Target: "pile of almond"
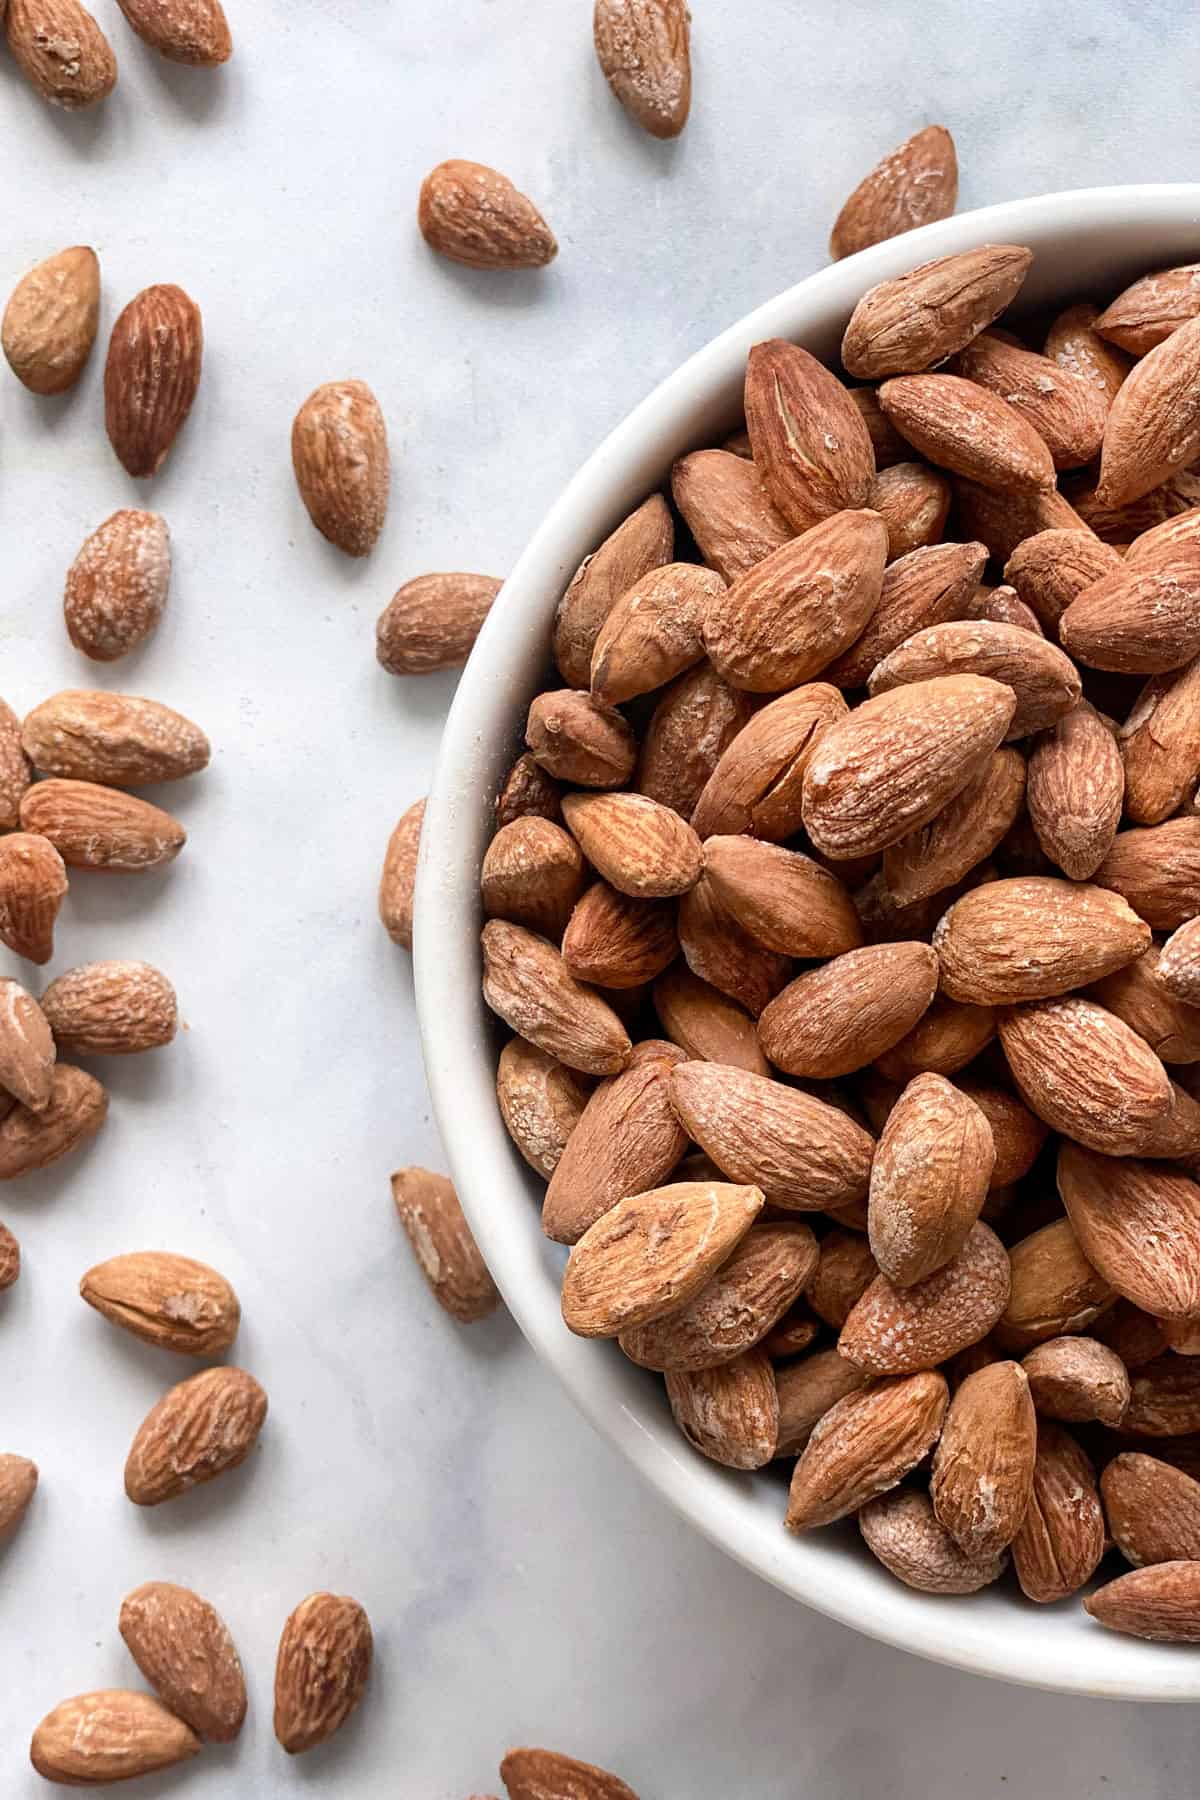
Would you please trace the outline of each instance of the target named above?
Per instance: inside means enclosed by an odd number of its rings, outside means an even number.
[[[561,1286],[564,1322],[662,1375],[678,1426],[702,1452],[734,1470],[793,1463],[785,1522],[796,1533],[855,1516],[869,1550],[902,1581],[929,1592],[972,1593],[1012,1569],[1026,1596],[1047,1603],[1084,1588],[1113,1544],[1131,1566],[1085,1601],[1104,1625],[1152,1639],[1200,1641],[1200,762],[1200,282],[1193,267],[1144,277],[1103,309],[1076,303],[1035,337],[1021,316],[1003,324],[1033,257],[1001,243],[923,265],[864,294],[844,333],[841,376],[787,341],[756,345],[745,374],[745,427],[719,448],[699,448],[582,564],[559,604],[552,637],[561,685],[533,700],[482,869],[484,996],[513,1034],[498,1059],[498,1099],[513,1142],[546,1185],[543,1229],[570,1249]],[[399,827],[380,903],[390,930],[406,941],[419,808]],[[845,238],[874,228],[842,215]]]

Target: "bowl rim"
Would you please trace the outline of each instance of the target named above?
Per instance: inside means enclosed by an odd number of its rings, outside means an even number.
[[[660,1433],[650,1408],[631,1402],[628,1367],[565,1331],[544,1259],[547,1247],[531,1217],[528,1230],[511,1231],[511,1208],[493,1203],[498,1185],[515,1185],[527,1211],[526,1172],[501,1124],[494,1089],[494,1046],[479,997],[478,868],[497,770],[518,744],[519,718],[512,696],[546,667],[546,629],[552,606],[582,556],[660,481],[702,397],[730,381],[752,344],[766,337],[819,335],[795,319],[804,316],[845,317],[864,290],[932,258],[996,241],[1048,245],[1057,234],[1185,232],[1192,229],[1200,255],[1200,183],[1090,187],[1010,201],[955,216],[826,266],[749,312],[683,362],[610,432],[562,491],[515,564],[463,673],[447,719],[423,826],[414,909],[414,971],[419,1027],[433,1107],[451,1173],[473,1231],[509,1309],[540,1359],[551,1366],[579,1408],[669,1504],[723,1551],[805,1605],[880,1641],[958,1669],[1064,1693],[1155,1701],[1200,1699],[1200,1656],[1184,1647],[1149,1645],[1093,1626],[1074,1634],[1048,1629],[1054,1617],[1020,1603],[1011,1632],[999,1626],[1000,1609],[915,1593],[873,1565],[869,1574],[841,1548],[787,1535],[778,1506],[774,1539],[747,1503],[746,1480],[704,1460],[676,1433]],[[592,521],[581,540],[581,516]]]

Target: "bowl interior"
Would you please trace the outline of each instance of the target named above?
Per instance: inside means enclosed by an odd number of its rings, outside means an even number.
[[[510,1309],[535,1350],[553,1367],[584,1412],[683,1515],[740,1562],[802,1601],[883,1641],[965,1669],[1066,1692],[1163,1701],[1200,1698],[1200,1657],[1186,1648],[1148,1645],[1103,1631],[1074,1600],[1040,1610],[1005,1588],[964,1599],[940,1599],[904,1589],[868,1555],[851,1526],[793,1539],[784,1531],[782,1477],[727,1472],[691,1450],[671,1418],[660,1381],[631,1366],[614,1347],[576,1339],[562,1326],[558,1294],[564,1250],[542,1238],[538,1218],[541,1188],[507,1137],[494,1096],[495,1060],[504,1035],[480,999],[478,871],[493,826],[492,797],[521,744],[525,708],[547,675],[549,625],[560,593],[582,558],[647,494],[662,485],[676,456],[718,440],[740,420],[743,367],[750,345],[774,335],[792,338],[823,358],[835,357],[845,322],[862,291],[925,260],[997,240],[1028,244],[1036,254],[1021,300],[1027,310],[1112,293],[1139,272],[1200,257],[1200,185],[1092,189],[1010,203],[939,223],[820,271],[741,320],[672,375],[610,435],[566,489],[519,561],[482,632],[450,712],[424,826],[415,910],[416,991],[424,1056],[449,1166],[471,1224]]]

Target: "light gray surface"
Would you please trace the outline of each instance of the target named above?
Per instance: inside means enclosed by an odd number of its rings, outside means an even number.
[[[42,403],[0,380],[1,691],[21,712],[57,688],[94,679],[61,630],[61,577],[82,536],[119,504],[151,504],[168,516],[177,554],[170,613],[153,643],[97,680],[176,703],[212,733],[214,768],[166,797],[192,832],[184,857],[162,877],[75,879],[51,972],[92,956],[146,956],[175,978],[190,1031],[158,1058],[109,1069],[113,1108],[103,1138],[74,1162],[0,1192],[0,1214],[22,1238],[27,1268],[0,1306],[0,1445],[38,1460],[43,1483],[25,1527],[4,1550],[0,1793],[44,1792],[23,1761],[35,1720],[65,1694],[136,1679],[115,1629],[122,1594],[153,1576],[194,1584],[225,1612],[247,1663],[253,1710],[241,1742],[137,1792],[460,1800],[496,1789],[495,1763],[508,1742],[546,1741],[618,1768],[647,1800],[824,1796],[1181,1795],[1192,1788],[1196,1728],[1189,1712],[1056,1701],[927,1667],[817,1619],[746,1576],[672,1520],[576,1416],[503,1319],[460,1333],[429,1300],[391,1216],[385,1176],[399,1161],[438,1162],[417,1056],[409,969],[374,920],[374,883],[390,823],[426,785],[450,682],[392,683],[373,663],[372,619],[399,580],[430,566],[504,571],[563,480],[626,408],[713,331],[819,263],[836,204],[877,154],[930,117],[952,125],[964,159],[963,206],[1058,186],[1194,176],[1197,132],[1185,68],[1198,28],[1178,6],[1023,6],[981,22],[977,9],[697,0],[695,118],[678,146],[642,139],[611,103],[591,60],[587,0],[465,0],[456,8],[231,1],[236,62],[218,75],[168,69],[132,39],[111,0],[95,0],[122,63],[118,92],[91,117],[52,114],[1,64],[6,226],[0,288],[54,248],[90,240],[104,266],[105,322],[144,283],[177,280],[202,304],[209,348],[200,400],[165,474],[147,488],[127,481],[102,436],[98,358],[74,397]],[[136,1422],[184,1366],[112,1332],[74,1297],[79,1274],[101,1256],[162,1246],[210,1259],[236,1283],[246,1316],[236,1356],[265,1381],[273,1412],[250,1467],[172,1506],[140,1514],[123,1499],[120,1468]],[[396,475],[389,530],[366,566],[344,563],[313,535],[292,489],[286,437],[294,408],[317,381],[351,374],[370,379],[389,418]],[[379,1655],[370,1699],[341,1740],[299,1764],[285,1760],[268,1728],[274,1641],[290,1606],[321,1585],[356,1594],[373,1615]],[[543,205],[563,252],[545,275],[490,278],[433,262],[411,224],[420,175],[447,154],[473,155],[504,168]]]

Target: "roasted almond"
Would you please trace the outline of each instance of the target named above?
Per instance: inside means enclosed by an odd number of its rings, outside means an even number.
[[[590,687],[594,698],[611,707],[657,688],[697,663],[703,656],[702,632],[710,605],[726,588],[717,572],[688,563],[668,563],[648,573],[614,603],[600,629],[593,650]]]
[[[443,1308],[462,1323],[472,1323],[492,1313],[500,1298],[473,1236],[453,1186],[447,1177],[417,1166],[397,1170],[391,1177],[392,1198],[399,1218],[430,1289]]]
[[[1136,357],[1144,356],[1200,312],[1200,265],[1185,265],[1142,276],[1121,292],[1095,321],[1095,330],[1100,336]]]
[[[556,778],[581,787],[606,789],[623,786],[632,776],[636,761],[636,744],[630,727],[618,712],[597,702],[588,694],[569,689],[539,694],[529,708],[525,740],[539,765]]]
[[[803,958],[831,957],[856,948],[863,942],[861,924],[849,893],[837,878],[804,854],[744,836],[709,837],[704,844],[705,876],[719,900],[755,940],[780,953]]]
[[[935,930],[933,944],[939,958],[941,990],[952,998],[983,1005],[1007,1005],[1069,993],[1136,959],[1151,944],[1150,930],[1120,897],[1100,887],[1037,876],[991,881],[966,893],[947,911]]]
[[[1124,556],[1125,567],[1143,566],[1158,559],[1161,554],[1184,544],[1195,542],[1200,535],[1200,505],[1194,505],[1183,511],[1178,511],[1144,530],[1129,544]],[[1156,498],[1153,494],[1147,499]]]
[[[1200,1360],[1167,1353],[1131,1373],[1131,1399],[1122,1422],[1122,1433],[1157,1439],[1169,1439],[1200,1431]]]
[[[53,953],[54,924],[68,885],[63,858],[46,837],[33,832],[18,831],[0,837],[0,941],[17,954],[41,965],[49,961]]]
[[[791,524],[776,507],[753,460],[721,449],[695,451],[674,464],[671,481],[673,497],[704,559],[728,583],[732,583],[796,535]]]
[[[871,385],[848,388],[849,397],[862,418],[872,442],[877,472],[911,458],[911,448],[895,429],[880,407],[876,388]],[[747,453],[749,453],[749,441],[747,436]]]
[[[373,1637],[367,1614],[358,1602],[348,1597],[321,1592],[310,1595],[291,1613],[284,1626],[277,1654],[274,1689],[274,1733],[288,1755],[302,1754],[333,1736],[360,1703],[368,1683],[373,1653]]]
[[[145,478],[158,472],[190,412],[199,385],[203,351],[203,333],[200,309],[180,287],[168,284],[149,287],[137,295],[118,316],[110,339],[104,379],[106,429],[115,454],[130,475]]]
[[[0,1533],[9,1533],[23,1517],[38,1485],[38,1467],[27,1458],[3,1452],[0,1456]]]
[[[519,1037],[513,1037],[501,1052],[497,1072],[497,1096],[506,1129],[527,1163],[546,1181],[551,1177],[588,1100],[589,1090],[586,1081],[543,1051]]]
[[[753,1349],[719,1366],[693,1370],[670,1369],[664,1381],[672,1414],[684,1436],[705,1456],[729,1468],[748,1469],[762,1468],[773,1459],[777,1451],[779,1414],[777,1390],[771,1362],[761,1351]]]
[[[1067,487],[1070,502],[1080,520],[1104,541],[1120,550],[1141,536],[1148,536],[1151,531],[1194,510],[1200,503],[1200,476],[1189,467],[1179,470],[1139,498],[1120,504],[1110,504],[1102,494],[1099,484],[1086,471],[1068,480]],[[1185,541],[1195,534],[1187,529],[1179,541]]]
[[[842,341],[842,360],[848,372],[861,379],[874,380],[890,375],[927,370],[962,349],[1004,311],[1018,291],[1032,261],[1032,251],[1013,245],[985,245],[973,250],[921,264],[902,277],[873,286],[856,305]]]
[[[1018,627],[1039,637],[1044,637],[1045,633],[1036,615],[1020,597],[1012,586],[1005,584],[992,588],[981,584],[967,607],[965,616],[972,619]]]
[[[1011,1292],[1008,1253],[989,1227],[977,1221],[967,1232],[961,1248],[951,1260],[912,1285],[900,1288],[881,1272],[858,1301],[842,1329],[837,1345],[842,1355],[870,1374],[905,1374],[933,1367],[986,1336],[1004,1313]]]
[[[1004,838],[1020,812],[1026,784],[1025,762],[1019,752],[1010,748],[995,751],[972,780],[933,819],[883,852],[883,880],[894,902],[902,907],[944,892],[985,861]]]
[[[575,841],[562,827],[542,818],[525,817],[502,827],[491,841],[484,857],[480,882],[484,917],[507,919],[558,942],[586,885],[584,859]]]
[[[1036,1419],[1027,1376],[1016,1362],[1000,1360],[966,1375],[954,1392],[934,1456],[930,1492],[935,1517],[968,1558],[980,1560],[998,1555],[1012,1543],[1027,1509],[1032,1491],[1037,1434]]]
[[[826,1524],[855,1511],[876,1496],[896,1486],[937,1441],[948,1404],[946,1379],[936,1371],[927,1371],[879,1383],[838,1400],[815,1424],[792,1477],[785,1523],[790,1531],[798,1532]]]
[[[220,0],[117,0],[123,14],[137,35],[169,61],[197,67],[218,67],[232,56],[232,38]]]
[[[190,1727],[151,1695],[135,1691],[103,1690],[67,1699],[52,1710],[34,1730],[29,1756],[36,1771],[49,1781],[72,1786],[100,1785],[149,1774],[184,1762],[199,1752],[202,1744]],[[9,19],[14,8],[25,0],[10,0]]]
[[[1109,1528],[1122,1554],[1135,1568],[1181,1560],[1200,1560],[1200,1482],[1163,1460],[1140,1453],[1126,1453],[1116,1456],[1102,1471],[1100,1487]]]
[[[832,1079],[864,1067],[906,1036],[933,1000],[937,986],[937,960],[930,946],[919,943],[889,943],[853,950],[797,977],[763,1012],[759,1022],[759,1042],[769,1059],[788,1074]]]
[[[61,1062],[53,1067],[49,1098],[36,1112],[18,1104],[0,1120],[0,1180],[12,1179],[47,1166],[78,1148],[100,1130],[107,1112],[107,1097],[99,1082],[83,1071]]]
[[[693,973],[758,1015],[787,983],[792,967],[791,959],[762,945],[745,930],[718,897],[712,883],[704,876],[679,900],[678,929],[682,954]]]
[[[1119,1424],[1130,1401],[1129,1375],[1116,1353],[1094,1339],[1077,1335],[1052,1339],[1034,1347],[1022,1361],[1039,1415],[1067,1422],[1095,1421],[1112,1426]]]
[[[173,861],[187,840],[184,828],[166,812],[131,794],[90,782],[54,778],[36,783],[21,800],[21,831],[46,837],[69,866],[116,872],[135,872],[161,867]]]
[[[595,0],[593,31],[597,57],[611,90],[630,116],[646,131],[660,140],[678,137],[688,120],[692,85],[689,38],[690,14],[685,0]]]
[[[803,533],[841,510],[865,507],[875,473],[874,452],[865,422],[840,381],[809,352],[780,338],[755,345],[748,356],[745,381],[745,413],[753,458],[771,500],[796,531]]]
[[[41,97],[70,111],[81,109],[107,97],[117,82],[117,64],[109,43],[91,13],[77,0],[9,0],[6,13],[0,8],[0,21],[5,27],[9,50],[23,73]]]
[[[1128,1371],[1133,1372],[1158,1358],[1168,1348],[1163,1323],[1155,1320],[1125,1300],[1119,1299],[1090,1326],[1090,1335],[1116,1352]]]
[[[733,688],[705,660],[667,685],[643,735],[634,784],[637,790],[690,819],[705,788],[729,745],[753,715],[753,704],[749,696]]]
[[[574,1244],[597,1221],[631,1193],[644,1193],[659,1186],[674,1170],[689,1146],[671,1101],[670,1073],[684,1053],[666,1042],[649,1049],[639,1046],[638,1059],[620,1074],[601,1084],[587,1101],[552,1174],[543,1205],[542,1226],[547,1236],[562,1243]]]
[[[1104,1519],[1092,1464],[1078,1443],[1063,1427],[1047,1420],[1039,1423],[1031,1500],[1012,1546],[1014,1563],[1021,1588],[1029,1599],[1047,1604],[1075,1592],[1088,1581],[1102,1557],[1104,1546]]]
[[[638,1800],[632,1790],[620,1779],[593,1765],[541,1748],[522,1747],[510,1750],[500,1764],[500,1772],[509,1800]]]
[[[1149,678],[1121,731],[1120,746],[1125,772],[1125,807],[1129,818],[1139,825],[1157,825],[1180,809],[1200,785],[1200,656],[1179,670]]]
[[[679,946],[673,907],[667,900],[643,900],[624,895],[603,881],[594,881],[574,906],[562,938],[561,950],[566,967],[577,979],[613,989],[624,990],[650,982],[678,957]]]
[[[49,1105],[53,1090],[53,1076],[56,1052],[50,1025],[41,1007],[15,980],[0,977],[0,1087],[23,1107],[33,1112],[42,1111]]]
[[[666,1037],[681,1047],[688,1058],[735,1066],[764,1077],[769,1073],[768,1063],[759,1046],[755,1021],[737,1002],[694,975],[681,961],[664,972],[653,985],[653,1004]]]
[[[94,249],[77,245],[45,260],[23,277],[9,299],[0,328],[0,344],[15,375],[30,391],[42,395],[59,394],[74,386],[90,356],[98,328],[100,292],[99,264]]]
[[[755,1224],[706,1286],[688,1304],[664,1317],[622,1333],[619,1344],[626,1355],[641,1366],[662,1371],[708,1370],[733,1361],[762,1341],[802,1292],[818,1265],[818,1247],[812,1232],[802,1221]]]
[[[914,549],[939,543],[950,507],[951,493],[948,481],[938,471],[918,462],[905,462],[893,465],[875,476],[868,498],[868,506],[883,519],[888,537],[888,559],[891,563]]]
[[[376,627],[376,655],[380,665],[392,675],[417,675],[457,666],[466,661],[490,608],[504,583],[497,578],[472,573],[455,572],[420,575],[401,586],[379,616]]]
[[[1131,366],[1130,358],[1099,335],[1095,328],[1100,311],[1088,302],[1070,307],[1055,318],[1048,332],[1044,348],[1046,356],[1068,372],[1086,381],[1099,392],[1110,407]]]
[[[21,1263],[20,1245],[13,1233],[4,1225],[0,1223],[0,1291],[10,1288],[19,1279]],[[0,1493],[4,1485],[4,1459],[0,1456]],[[0,1522],[3,1517],[3,1499],[0,1497]],[[0,1529],[4,1529],[1,1522]]]
[[[867,1238],[861,1232],[845,1228],[826,1231],[820,1243],[818,1264],[806,1288],[806,1296],[812,1309],[824,1323],[839,1331],[859,1300],[878,1275],[879,1270]]]
[[[1188,1560],[1174,1560],[1131,1571],[1096,1590],[1083,1600],[1086,1610],[1107,1628],[1150,1641],[1169,1643],[1200,1643],[1200,1563]]]
[[[877,664],[921,628],[966,616],[988,556],[981,543],[948,543],[922,547],[896,559],[885,571],[878,605],[859,639],[827,671],[829,680],[848,689],[864,686]]]
[[[1056,469],[1078,468],[1091,462],[1100,451],[1109,408],[1108,396],[1091,383],[1045,357],[985,331],[955,359],[955,372],[999,396],[1029,424],[1050,452]]]
[[[1114,571],[1093,584],[1074,599],[1059,622],[1062,644],[1074,657],[1092,667],[1128,673],[1154,674],[1180,668],[1200,652],[1200,543],[1192,542],[1164,550],[1151,561]]]
[[[20,721],[6,702],[0,699],[0,826],[9,831],[18,825],[20,800],[32,781],[32,770],[22,747]]]
[[[515,761],[506,776],[494,803],[498,829],[518,817],[533,816],[544,817],[556,822],[561,821],[561,789],[559,784],[538,765],[531,752],[525,750]]]
[[[1043,852],[1074,881],[1085,881],[1095,874],[1114,842],[1122,811],[1125,777],[1121,753],[1107,725],[1086,701],[1082,701],[1035,743],[1029,760],[1026,797],[1029,816]]]
[[[412,950],[414,888],[420,837],[426,801],[422,798],[411,805],[400,818],[389,839],[378,895],[378,908],[380,919],[392,940],[405,949]]]
[[[684,893],[699,880],[703,863],[700,840],[690,826],[677,813],[640,794],[569,794],[563,797],[564,820],[589,862],[618,891],[640,899],[662,898]]]
[[[975,674],[1007,684],[1015,693],[1017,703],[1007,736],[1015,739],[1046,728],[1077,705],[1081,694],[1080,678],[1069,658],[1054,645],[1020,627],[991,621],[956,621],[926,628],[908,639],[875,668],[868,684],[872,696],[906,684],[958,674]]]
[[[1157,826],[1119,831],[1093,878],[1097,884],[1121,894],[1145,922],[1157,930],[1173,931],[1200,912],[1200,818],[1183,817],[1169,820]]]
[[[1011,1292],[1009,1302],[996,1329],[996,1339],[1003,1348],[1022,1351],[1061,1334],[1084,1331],[1111,1303],[1114,1291],[1084,1256],[1069,1220],[1064,1216],[1023,1238],[1010,1249]]]
[[[1190,1006],[1200,1006],[1200,923],[1192,919],[1176,930],[1163,948],[1155,971],[1158,984],[1173,998]],[[1194,1060],[1190,1057],[1178,1060]]]
[[[1152,1163],[1098,1155],[1076,1144],[1063,1143],[1058,1155],[1058,1189],[1083,1253],[1110,1285],[1153,1317],[1186,1321],[1200,1317],[1200,1186],[1182,1175]]]
[[[941,1076],[923,1073],[907,1085],[887,1118],[872,1163],[869,1194],[869,1232],[871,1248],[880,1268],[896,1286],[909,1287],[957,1257],[980,1212],[990,1184],[996,1154],[990,1127],[980,1107]]]
[[[940,997],[935,1000],[905,1037],[878,1057],[876,1064],[879,1072],[891,1080],[903,1084],[922,1072],[953,1075],[973,1061],[996,1034],[996,1015],[992,1008],[962,1003]]]
[[[655,493],[630,515],[579,568],[567,588],[556,611],[553,632],[554,657],[568,689],[585,689],[589,686],[592,654],[599,630],[616,600],[652,569],[671,561],[675,530],[670,510],[662,495]]]
[[[226,1625],[211,1605],[189,1589],[167,1582],[149,1582],[131,1592],[121,1604],[119,1631],[139,1669],[162,1702],[200,1736],[214,1742],[231,1742],[240,1732],[248,1705],[242,1665]]]
[[[1036,532],[1016,545],[1005,563],[1004,576],[1037,617],[1047,635],[1057,640],[1059,623],[1066,610],[1079,595],[1104,578],[1125,567],[1118,553],[1088,530],[1053,528]]]
[[[31,762],[42,774],[117,787],[138,787],[187,776],[207,767],[212,752],[206,734],[182,715],[154,700],[97,690],[64,690],[43,702],[25,717],[21,742]]]
[[[500,172],[489,166],[462,159],[450,159],[433,168],[421,184],[418,206],[418,225],[431,249],[457,263],[483,270],[514,270],[545,266],[557,256],[558,244],[537,207]]]
[[[1074,995],[1021,1006],[1003,1015],[999,1026],[1001,1042],[1019,1090],[1031,1108],[1053,1128],[1106,1156],[1137,1155],[1171,1104],[1171,1087],[1161,1061],[1127,1025],[1091,1000]]]
[[[73,645],[95,661],[114,661],[146,639],[157,627],[166,603],[171,571],[170,537],[166,523],[158,514],[128,508],[114,513],[86,540],[67,573],[63,616]]]
[[[984,1557],[969,1557],[937,1520],[928,1493],[899,1487],[868,1502],[859,1512],[858,1523],[865,1543],[880,1562],[904,1584],[922,1592],[938,1594],[971,1594],[999,1579],[1008,1561],[1003,1552]]]
[[[240,1465],[255,1446],[267,1413],[267,1396],[256,1380],[242,1369],[221,1366],[205,1370],[177,1384],[150,1410],[134,1437],[125,1466],[125,1493],[136,1505],[149,1506],[165,1502]]]
[[[214,1355],[228,1348],[236,1337],[242,1311],[233,1288],[216,1270],[194,1259],[164,1252],[144,1251],[116,1256],[88,1270],[80,1281],[80,1296],[107,1320],[149,1343],[168,1350],[193,1355]]]
[[[489,1006],[515,1031],[569,1066],[593,1074],[615,1073],[630,1057],[630,1040],[618,1017],[597,993],[577,982],[549,941],[506,921],[493,920],[485,926],[482,936],[484,963],[484,996]]]
[[[776,1368],[775,1373],[779,1414],[778,1457],[795,1456],[802,1450],[818,1420],[848,1394],[859,1391],[868,1385],[869,1378],[840,1356],[836,1348],[817,1351]]]
[[[958,171],[954,140],[946,127],[931,124],[912,136],[885,157],[864,178],[842,206],[831,235],[830,254],[835,261],[910,230],[950,216],[955,210],[958,188]]]
[[[1161,974],[1165,952],[1152,945],[1141,957],[1094,986],[1092,996],[1120,1018],[1148,1043],[1164,1063],[1190,1064],[1200,1060],[1200,1012],[1170,991]]]
[[[1134,366],[1114,399],[1106,428],[1101,460],[1099,497],[1106,506],[1122,505],[1146,495],[1178,470],[1191,466],[1200,451],[1200,321],[1194,318],[1182,325]]]
[[[956,375],[925,373],[905,376],[885,382],[879,389],[880,405],[904,438],[932,463],[986,486],[1021,493],[1036,493],[1053,488],[1056,479],[1050,449],[1027,419],[1004,399],[990,389]]]
[[[952,483],[958,532],[963,538],[982,541],[990,555],[1002,563],[1007,561],[1024,539],[1052,529],[1079,531],[1087,529],[1084,520],[1062,493],[1050,490],[1027,494],[989,488],[963,477],[954,477]]]
[[[746,834],[779,843],[800,829],[802,786],[806,767],[825,728],[848,713],[847,705],[837,689],[821,682],[802,686],[761,708],[737,733],[722,754],[697,802],[691,823],[700,837]]]
[[[291,439],[292,463],[298,490],[314,526],[328,541],[350,556],[366,556],[376,544],[386,519],[390,481],[390,460],[385,419],[371,388],[360,379],[327,382],[310,393],[294,418]]]

